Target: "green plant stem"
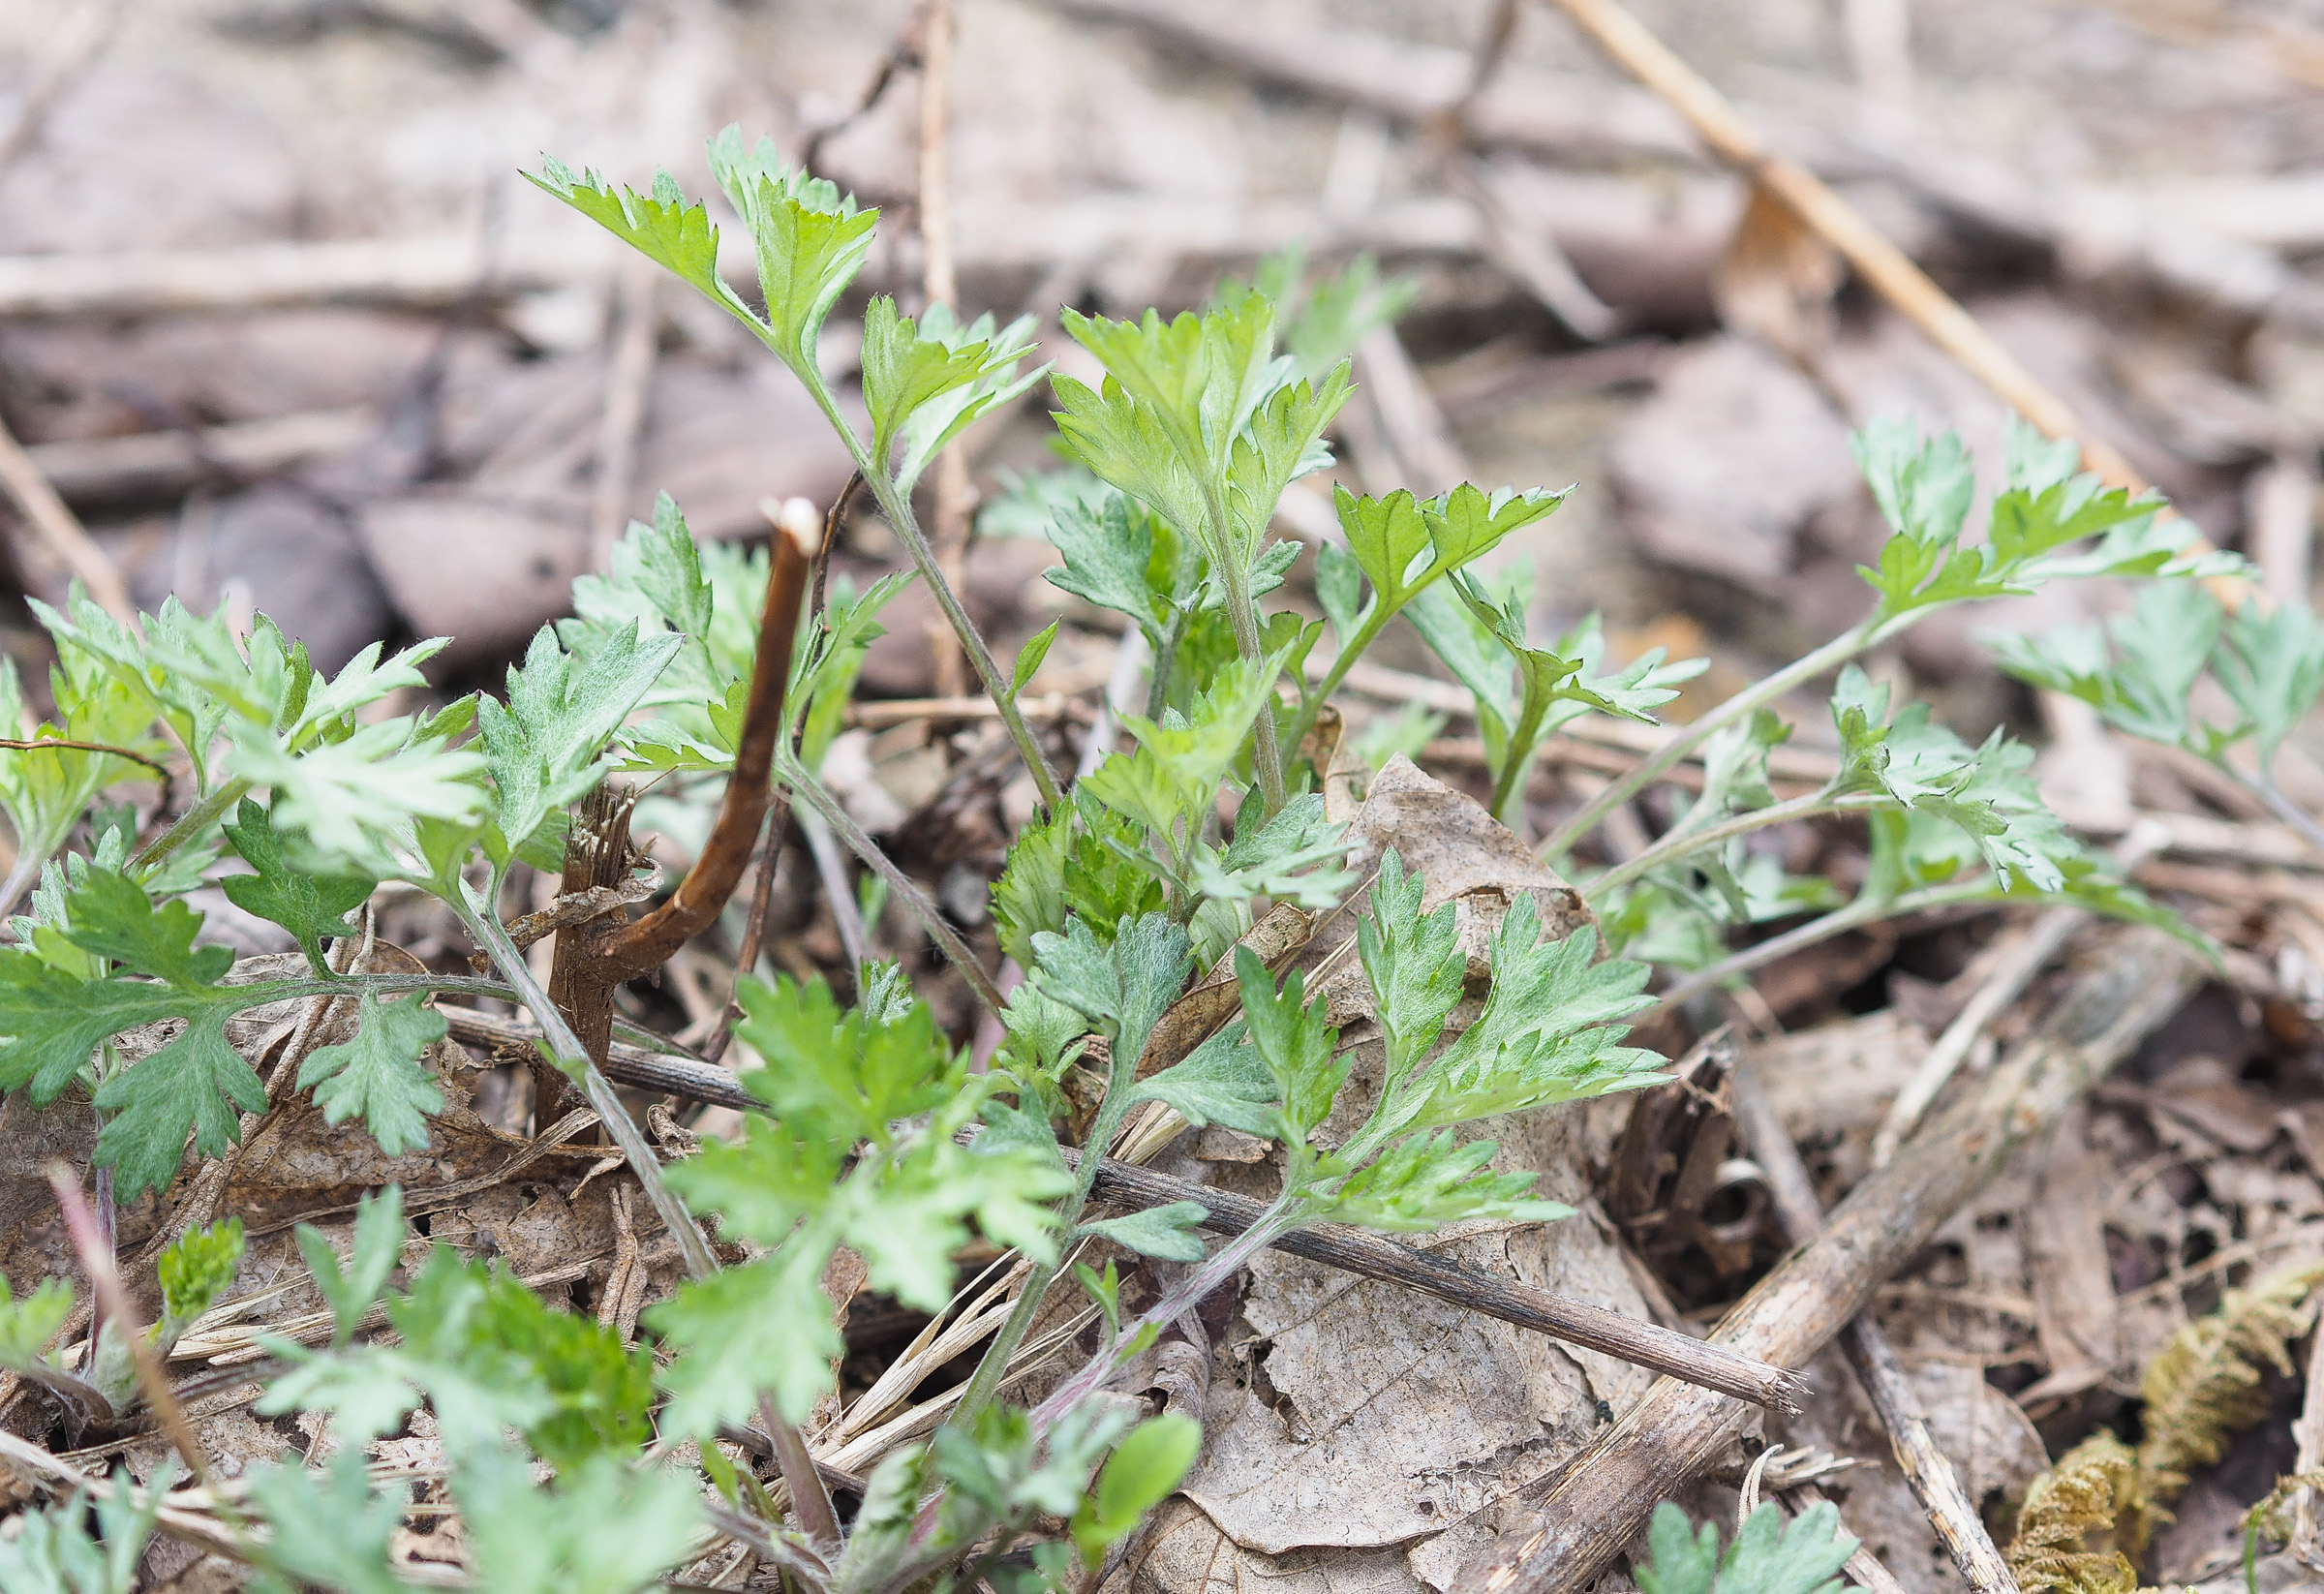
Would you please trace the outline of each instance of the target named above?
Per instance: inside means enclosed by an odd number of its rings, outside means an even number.
[[[249,780],[237,778],[224,783],[184,812],[162,833],[130,859],[127,871],[138,874],[149,872],[178,848],[216,823],[253,788]]]
[[[1262,822],[1273,817],[1285,804],[1284,771],[1274,722],[1275,692],[1269,680],[1254,723],[1254,762],[1263,803]],[[1217,573],[1240,656],[1256,664],[1265,659],[1254,604],[1242,570],[1232,567],[1232,561],[1220,565]]]
[[[945,1423],[949,1426],[966,1427],[995,1395],[1012,1358],[1024,1339],[1057,1271],[1056,1265],[1034,1261],[1010,1314],[981,1359],[965,1391]],[[1099,1170],[1128,1112],[1138,1058],[1112,1057],[1106,1096],[1085,1141],[1088,1150],[1074,1168],[1074,1186],[1055,1211],[1060,1234],[1069,1238],[1079,1222]]]
[[[1007,677],[1000,672],[983,638],[941,571],[906,498],[883,470],[877,468],[836,410],[826,402],[826,410],[857,457],[857,464],[888,521],[904,544],[977,673],[1024,761],[1045,810],[1054,810],[1059,800],[1060,787],[1054,770],[1023,717]]]
[[[453,909],[530,1008],[558,1067],[569,1076],[578,1072],[590,1104],[613,1137],[655,1210],[677,1243],[689,1277],[699,1281],[714,1275],[719,1267],[701,1231],[662,1177],[658,1160],[615,1092],[545,992],[499,920],[463,883]],[[803,1527],[812,1536],[839,1543],[837,1511],[795,1425],[783,1424],[770,1404],[762,1414]]]
[[[1612,811],[1665,773],[1719,730],[1777,700],[1795,688],[1836,668],[1869,648],[1882,634],[1873,619],[1867,619],[1828,643],[1731,697],[1684,729],[1608,786],[1548,839],[1540,850],[1550,858],[1567,853]]]
[[[1300,1226],[1301,1211],[1309,1210],[1303,1198],[1288,1192],[1279,1198],[1260,1220],[1191,1270],[1175,1287],[1127,1327],[1122,1338],[1134,1338],[1142,1329],[1165,1327],[1195,1307],[1238,1272],[1252,1257]],[[1057,1388],[1032,1414],[1035,1431],[1042,1431],[1101,1388],[1116,1369],[1113,1344],[1108,1344]],[[1091,1156],[1085,1160],[1093,1167],[1100,1159]]]
[[[815,1548],[836,1553],[845,1541],[836,1514],[836,1505],[821,1479],[801,1430],[796,1425],[783,1421],[771,1396],[762,1392],[759,1397],[760,1422],[766,1429],[781,1475],[789,1486],[800,1526]]]
[[[1845,906],[1733,954],[1678,981],[1659,997],[1657,1003],[1631,1022],[1634,1026],[1650,1022],[1660,1014],[1728,981],[1800,949],[1882,919],[1996,898],[1996,887],[1989,878],[1961,884],[1933,887],[1885,899],[1860,897]]]
[[[662,1178],[658,1160],[613,1090],[546,993],[496,916],[474,900],[474,892],[463,883],[457,900],[449,903],[465,927],[508,980],[534,1017],[558,1067],[569,1076],[578,1075],[592,1106],[615,1141],[680,1250],[689,1276],[701,1280],[718,1272],[718,1264],[699,1229]]]
[[[1170,623],[1164,629],[1162,644],[1154,649],[1145,718],[1159,723],[1168,700],[1168,689],[1177,655],[1190,620],[1190,610],[1178,609],[1173,613]]]
[[[1731,839],[1777,825],[1838,811],[1842,805],[1825,792],[1819,791],[1738,814],[1695,830],[1674,830],[1588,884],[1584,895],[1594,900],[1666,864],[1722,845]]]
[[[20,897],[38,878],[41,872],[54,851],[54,845],[24,844],[5,880],[0,882],[0,918],[13,913]]]
[[[836,797],[788,754],[778,755],[776,777],[827,824],[831,830],[910,907],[948,960],[952,962],[989,1011],[998,1018],[1004,1008],[1004,999],[976,958],[915,881],[905,874],[851,817]]]
[[[1384,629],[1390,615],[1366,620],[1360,625],[1355,636],[1339,649],[1331,665],[1307,694],[1285,741],[1295,751],[1303,742],[1332,692],[1338,689],[1348,672]]]
[[[1526,693],[1518,720],[1506,743],[1505,763],[1496,780],[1490,810],[1494,817],[1507,825],[1510,820],[1510,809],[1533,764],[1542,739],[1541,726],[1553,699],[1538,697],[1530,689]]]

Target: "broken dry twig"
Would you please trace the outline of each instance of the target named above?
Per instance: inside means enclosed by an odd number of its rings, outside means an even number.
[[[1867,1312],[1852,1319],[1842,1335],[1843,1350],[1889,1434],[1898,1464],[1961,1573],[1978,1594],[2019,1594],[2017,1583],[1948,1460],[1936,1446],[1926,1415],[1882,1333]],[[1730,1083],[1732,1114],[1748,1149],[1767,1178],[1773,1208],[1788,1240],[1795,1245],[1810,1245],[1823,1227],[1824,1216],[1804,1164],[1748,1058],[1738,1058]]]

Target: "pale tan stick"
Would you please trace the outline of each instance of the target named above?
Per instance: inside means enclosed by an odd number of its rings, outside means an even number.
[[[0,486],[27,520],[40,542],[54,556],[107,612],[125,624],[135,624],[136,615],[125,581],[110,558],[90,536],[4,423],[0,421]]]
[[[2037,1136],[2180,1006],[2204,976],[2195,955],[2157,931],[2140,929],[2107,935],[2092,949],[2098,960],[1979,1088],[1924,1128],[1889,1167],[1865,1179],[1831,1213],[1819,1237],[1778,1265],[1714,1330],[1710,1340],[1779,1365],[1801,1366],[1869,1303],[1877,1289],[2023,1146]],[[1567,1467],[1533,1518],[1486,1545],[1451,1585],[1464,1594],[1559,1594],[1582,1588],[1619,1559],[1657,1504],[1687,1487],[1736,1434],[1747,1408],[1727,1396],[1666,1378]]]

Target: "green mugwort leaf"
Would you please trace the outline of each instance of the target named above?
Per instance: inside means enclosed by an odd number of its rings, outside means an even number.
[[[228,876],[221,882],[226,895],[237,907],[290,931],[318,974],[328,974],[321,942],[350,934],[347,916],[367,902],[379,882],[362,873],[318,874],[293,865],[265,810],[248,797],[240,803],[238,822],[223,827],[235,851],[257,873]]]
[[[406,1235],[401,1187],[391,1183],[377,1192],[364,1194],[357,1203],[350,1256],[344,1268],[325,1236],[313,1226],[301,1224],[295,1232],[296,1244],[317,1287],[334,1316],[334,1344],[346,1345],[372,1305],[377,1303],[400,1258]]]
[[[402,1524],[407,1503],[401,1496],[375,1489],[360,1453],[344,1449],[324,1467],[278,1464],[257,1468],[250,1477],[250,1488],[258,1513],[271,1529],[260,1564],[288,1588],[321,1586],[350,1594],[405,1594],[409,1586],[394,1575],[389,1543]]]
[[[1084,1221],[1079,1232],[1101,1237],[1140,1254],[1181,1263],[1199,1262],[1208,1254],[1198,1230],[1209,1214],[1199,1203],[1188,1201],[1132,1212],[1116,1218]]]
[[[1122,1438],[1101,1471],[1094,1489],[1074,1515],[1070,1530],[1085,1566],[1093,1570],[1102,1563],[1106,1550],[1127,1535],[1178,1487],[1200,1453],[1203,1437],[1201,1425],[1174,1411],[1147,1420]]]
[[[1054,621],[1032,638],[1020,653],[1013,670],[1011,695],[1021,695],[1040,668],[1057,635],[1062,621]]]
[[[675,1468],[638,1469],[609,1455],[563,1470],[551,1487],[535,1483],[529,1459],[495,1444],[466,1456],[451,1482],[482,1585],[499,1594],[632,1594],[657,1584],[688,1556],[700,1529],[701,1510],[694,1483]]]
[[[191,1130],[196,1150],[203,1157],[219,1157],[239,1138],[239,1120],[233,1109],[257,1114],[267,1105],[264,1085],[225,1037],[226,1007],[212,1005],[194,1017],[180,1034],[152,1055],[113,1074],[96,1092],[95,1105],[111,1116],[101,1131],[95,1154],[96,1164],[114,1169],[116,1192],[125,1200],[166,1186],[175,1178]]]
[[[312,1088],[328,1123],[335,1124],[359,1114],[382,1150],[393,1157],[427,1144],[426,1118],[443,1110],[444,1095],[421,1060],[448,1031],[445,1017],[427,1006],[424,993],[384,999],[366,990],[359,999],[356,1033],[349,1042],[317,1049],[306,1058],[297,1077],[298,1088]]]
[[[14,1296],[4,1274],[0,1274],[0,1366],[30,1376],[45,1365],[45,1350],[50,1340],[61,1331],[74,1306],[73,1291],[61,1279],[43,1278],[30,1293],[20,1298]]]

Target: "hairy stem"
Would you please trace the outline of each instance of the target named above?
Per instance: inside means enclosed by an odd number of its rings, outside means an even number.
[[[558,1066],[569,1075],[579,1073],[590,1104],[611,1135],[678,1246],[690,1277],[707,1279],[719,1267],[700,1230],[663,1180],[658,1160],[615,1092],[488,906],[477,902],[474,891],[463,883],[457,899],[447,904],[514,988],[520,999],[530,1009]]]
[[[1675,830],[1591,882],[1585,894],[1593,900],[1670,862],[1724,845],[1728,840],[1790,821],[1834,812],[1841,806],[1827,793],[1819,791],[1734,815],[1693,831]]]
[[[1004,1007],[1004,999],[974,955],[925,892],[887,856],[821,782],[786,754],[778,762],[780,781],[908,905],[949,961],[956,966],[987,1008],[997,1017]]]
[[[946,1424],[965,1427],[994,1397],[1017,1350],[1024,1339],[1057,1271],[1057,1265],[1033,1262],[1010,1314],[981,1359],[969,1384]],[[1100,1169],[1132,1105],[1128,1098],[1136,1077],[1138,1056],[1122,1057],[1118,1050],[1111,1056],[1108,1088],[1085,1142],[1089,1152],[1074,1164],[1074,1186],[1055,1211],[1059,1234],[1069,1238],[1080,1220]]]
[[[19,899],[37,880],[48,858],[53,855],[53,849],[27,844],[19,852],[5,880],[0,880],[0,919],[14,913]]]
[[[1305,1203],[1287,1192],[1253,1225],[1187,1272],[1176,1287],[1125,1328],[1123,1339],[1133,1338],[1145,1327],[1164,1328],[1197,1306],[1243,1267],[1251,1258],[1299,1225],[1298,1211]],[[1107,1346],[1063,1383],[1032,1413],[1035,1431],[1042,1431],[1101,1388],[1116,1369],[1112,1344]]]
[[[1254,764],[1263,802],[1262,823],[1281,810],[1285,801],[1284,773],[1274,721],[1275,692],[1269,680],[1254,723]],[[1217,572],[1240,656],[1254,662],[1263,661],[1265,655],[1254,604],[1243,573],[1229,562],[1219,565]]]
[[[1354,637],[1343,644],[1324,676],[1310,690],[1284,740],[1296,752],[1318,719],[1325,704],[1341,684],[1348,672],[1382,631],[1391,615],[1379,615],[1361,624]]]
[[[1881,633],[1870,618],[1789,665],[1729,698],[1672,737],[1668,742],[1611,783],[1548,839],[1541,849],[1544,856],[1554,857],[1568,852],[1616,808],[1633,797],[1718,731],[1784,696],[1789,690],[1842,665],[1871,646]]]
[[[762,1393],[759,1398],[760,1419],[767,1431],[780,1472],[789,1488],[800,1525],[816,1548],[836,1552],[844,1543],[833,1499],[816,1467],[801,1431],[796,1425],[783,1421],[771,1396]]]
[[[1055,774],[1022,715],[1007,678],[1000,672],[984,640],[938,566],[933,551],[917,522],[908,501],[883,470],[864,456],[851,429],[841,424],[842,433],[859,455],[858,465],[883,512],[905,546],[987,690],[1025,763],[1045,811],[1055,809],[1060,789]]]
[[[229,812],[253,787],[248,780],[237,778],[222,784],[183,813],[161,834],[131,857],[126,872],[141,874],[149,873],[182,845],[199,836]]]

